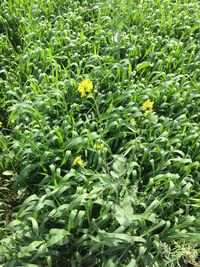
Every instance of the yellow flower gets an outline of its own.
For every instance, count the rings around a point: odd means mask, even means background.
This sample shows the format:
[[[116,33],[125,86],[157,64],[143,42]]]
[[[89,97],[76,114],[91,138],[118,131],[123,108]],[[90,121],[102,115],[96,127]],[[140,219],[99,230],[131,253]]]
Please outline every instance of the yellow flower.
[[[79,84],[78,89],[79,93],[80,91],[81,97],[83,97],[87,96],[87,98],[93,98],[93,94],[91,93],[96,92],[98,91],[94,88],[93,83],[91,80],[87,79],[83,81]]]
[[[85,163],[84,162],[81,158],[80,156],[77,156],[74,160],[72,165],[74,166],[79,165],[77,166],[81,166]]]
[[[147,110],[144,112],[144,116],[146,116],[151,113],[152,113],[152,110]]]
[[[100,151],[102,152],[103,151],[105,146],[104,145],[102,142],[101,144],[100,144],[97,146]]]
[[[148,99],[149,100],[146,100],[143,104],[142,108],[144,111],[149,110],[153,110],[153,108],[154,102]]]
[[[132,126],[135,126],[136,125],[136,121],[133,117],[130,122]]]
[[[153,108],[154,102],[148,99],[143,103],[142,109],[146,112],[144,112],[144,116],[146,116],[151,113],[153,112]]]
[[[2,123],[0,120],[0,128],[1,128],[3,124]]]
[[[94,98],[92,94],[90,94],[86,97],[89,99],[93,99]]]

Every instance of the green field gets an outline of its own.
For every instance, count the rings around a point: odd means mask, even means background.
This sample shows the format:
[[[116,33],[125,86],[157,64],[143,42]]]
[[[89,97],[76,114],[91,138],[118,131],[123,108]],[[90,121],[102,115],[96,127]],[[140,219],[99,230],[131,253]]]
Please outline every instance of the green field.
[[[200,4],[197,0],[41,0],[2,0],[0,4],[0,221],[0,267],[153,267],[185,267],[200,266]]]

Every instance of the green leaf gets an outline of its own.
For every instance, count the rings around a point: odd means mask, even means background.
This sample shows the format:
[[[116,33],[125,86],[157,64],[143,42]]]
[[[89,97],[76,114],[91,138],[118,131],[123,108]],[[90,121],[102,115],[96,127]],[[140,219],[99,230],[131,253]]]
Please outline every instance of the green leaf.
[[[42,243],[43,245],[44,241],[33,241],[33,242],[29,244],[29,245],[25,247],[21,247],[21,251],[24,252],[30,252],[38,250],[38,248]]]
[[[130,259],[132,260],[128,263],[129,264],[125,266],[127,267],[137,267],[136,260],[135,259]]]
[[[83,144],[83,138],[81,137],[77,137],[73,139],[72,138],[72,142],[71,140],[70,142],[66,147],[66,149],[70,149],[77,146],[81,144]]]
[[[99,233],[99,237],[101,241],[102,242],[103,242],[109,246],[115,245],[113,246],[115,246],[121,243],[127,243],[132,244],[136,242],[142,243],[146,243],[146,240],[144,238],[137,236],[131,236],[127,234],[121,233],[107,233],[102,231]]]
[[[13,176],[14,174],[14,172],[10,170],[7,170],[2,173],[4,176]]]
[[[31,221],[33,230],[37,235],[39,232],[38,222],[32,217],[29,217],[28,220]]]
[[[65,243],[65,244],[69,242],[68,235],[69,237],[69,232],[68,232],[64,229],[51,229],[49,232],[49,233],[46,238],[47,240],[47,247],[50,247],[56,244],[61,245]]]
[[[133,210],[130,199],[128,197],[122,204],[120,208],[120,206],[116,206],[115,209],[115,217],[119,224],[125,227],[129,226],[132,222],[133,220],[138,219],[137,214],[136,217],[133,213]]]
[[[148,67],[151,66],[149,62],[147,61],[145,61],[141,63],[136,66],[136,70],[139,71],[140,70]]]

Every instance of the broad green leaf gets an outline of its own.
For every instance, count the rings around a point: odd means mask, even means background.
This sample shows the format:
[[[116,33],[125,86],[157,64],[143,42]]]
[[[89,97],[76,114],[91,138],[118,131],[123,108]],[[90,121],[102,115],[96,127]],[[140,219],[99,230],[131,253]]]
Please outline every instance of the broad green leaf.
[[[67,243],[69,242],[68,238],[69,234],[66,230],[62,229],[51,229],[49,232],[49,233],[46,238],[47,242],[47,247],[50,247],[56,244],[60,244]]]
[[[145,61],[141,63],[136,66],[136,70],[138,71],[142,69],[146,68],[150,66],[150,63],[147,61]]]
[[[4,176],[13,176],[14,174],[14,172],[10,170],[7,170],[2,173]]]
[[[70,142],[66,147],[66,149],[70,149],[77,146],[81,144],[83,144],[83,138],[81,137],[77,137],[73,139],[72,138],[72,142],[71,140]]]

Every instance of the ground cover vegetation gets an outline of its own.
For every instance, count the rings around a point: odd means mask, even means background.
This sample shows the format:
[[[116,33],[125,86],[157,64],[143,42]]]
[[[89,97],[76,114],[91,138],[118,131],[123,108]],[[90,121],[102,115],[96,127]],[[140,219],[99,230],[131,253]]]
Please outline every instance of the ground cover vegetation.
[[[150,0],[146,1],[106,0],[53,0],[30,1],[22,0],[1,1],[0,12],[0,200],[0,266],[10,267],[23,266],[35,267],[40,266],[66,267],[89,266],[119,267],[150,266],[200,266],[200,193],[199,189],[200,173],[200,88],[199,84],[200,70],[200,9],[198,0]]]

